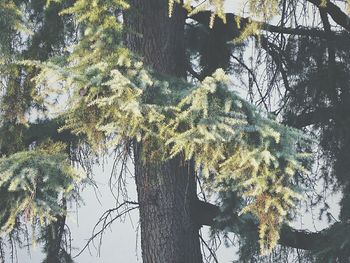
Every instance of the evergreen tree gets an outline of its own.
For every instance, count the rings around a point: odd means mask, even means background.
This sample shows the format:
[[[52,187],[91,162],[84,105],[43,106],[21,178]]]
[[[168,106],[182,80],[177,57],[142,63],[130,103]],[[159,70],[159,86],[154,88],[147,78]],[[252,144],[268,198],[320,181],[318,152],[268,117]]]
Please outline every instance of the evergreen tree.
[[[350,177],[349,88],[350,84],[349,65],[350,19],[341,3],[313,0],[301,1],[249,0],[249,19],[225,12],[224,0],[199,1],[161,0],[29,0],[2,0],[0,4],[0,76],[1,80],[0,143],[0,228],[0,254],[3,261],[6,242],[22,244],[30,239],[43,245],[47,263],[72,262],[66,235],[65,220],[70,203],[79,202],[79,186],[93,180],[91,166],[95,158],[118,152],[118,161],[133,160],[140,215],[142,262],[203,262],[198,229],[209,224],[215,232],[234,232],[239,239],[240,262],[277,262],[290,260],[295,252],[300,262],[348,262],[350,258]],[[304,200],[314,206],[321,206],[320,215],[328,215],[330,226],[322,231],[313,233],[292,228],[289,224],[297,215],[297,209],[306,192],[316,194],[317,200]],[[316,183],[331,192],[342,191],[340,219],[333,223],[326,198],[312,188]],[[197,185],[205,185],[205,193],[214,195],[216,205],[201,199],[197,194]],[[238,86],[247,91],[249,102],[240,97],[234,89]],[[133,203],[128,200],[117,200],[127,209]],[[28,222],[34,228],[31,236],[27,229]],[[85,170],[85,177],[77,170],[77,166]]]

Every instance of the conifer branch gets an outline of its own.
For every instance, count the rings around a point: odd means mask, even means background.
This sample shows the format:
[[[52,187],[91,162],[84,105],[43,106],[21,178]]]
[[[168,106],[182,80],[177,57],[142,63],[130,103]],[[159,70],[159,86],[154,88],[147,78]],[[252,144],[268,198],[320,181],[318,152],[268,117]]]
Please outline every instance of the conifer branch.
[[[247,26],[253,23],[257,24],[261,30],[270,32],[275,33],[280,33],[292,35],[296,35],[314,37],[318,37],[326,40],[329,36],[329,34],[320,29],[316,28],[298,27],[299,28],[286,27],[278,26],[263,22],[255,21],[248,17],[242,17],[232,13],[226,13],[226,27],[232,31],[236,28],[236,22],[238,19],[243,27]],[[204,25],[209,25],[209,20],[211,15],[211,11],[203,11],[191,16],[190,18]],[[346,36],[346,35],[337,32],[331,31],[330,34],[333,38],[342,38]],[[309,0],[311,1],[317,1],[319,0]]]
[[[304,230],[297,230],[291,227],[286,224],[283,225],[280,231],[280,238],[278,242],[280,245],[293,248],[307,250],[317,250],[319,243],[325,242],[329,239],[332,232],[332,227],[338,227],[339,223],[335,223],[327,228],[321,231],[317,232],[311,232]],[[198,200],[195,210],[197,222],[199,224],[208,226],[217,227],[215,219],[219,214],[220,210],[219,206],[214,205],[210,203]],[[232,218],[229,223],[230,226],[234,226],[236,224],[242,224],[242,222],[250,226],[258,228],[258,227],[254,221],[241,220],[237,215],[233,222]],[[231,227],[229,231],[233,231],[239,228]],[[219,228],[226,227],[224,226],[219,226]]]

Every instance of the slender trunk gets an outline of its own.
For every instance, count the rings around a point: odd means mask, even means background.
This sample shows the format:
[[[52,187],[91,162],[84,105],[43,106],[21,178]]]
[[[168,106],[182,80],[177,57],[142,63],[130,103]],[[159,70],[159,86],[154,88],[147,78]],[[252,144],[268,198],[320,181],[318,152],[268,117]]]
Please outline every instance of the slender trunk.
[[[60,216],[56,216],[57,221],[51,223],[46,227],[45,232],[46,230],[45,237],[46,244],[44,250],[46,254],[46,257],[43,263],[60,263],[64,261],[63,256],[67,256],[69,255],[64,255],[64,253],[62,253],[62,249],[61,245],[63,241],[63,238],[66,221],[66,216],[64,215],[58,215]],[[66,199],[63,199],[63,203],[62,205],[63,209],[67,209]],[[68,258],[66,258],[66,259],[68,263]]]
[[[196,199],[195,173],[191,162],[186,162],[179,156],[167,162],[153,162],[147,159],[147,155],[143,151],[143,143],[134,143],[135,174],[140,212],[142,257],[144,263],[202,263],[202,256],[200,251],[199,228],[195,222],[191,212],[192,206]],[[168,17],[168,4],[166,0],[130,0],[131,8],[124,16],[127,33],[127,44],[130,49],[144,58],[145,63],[160,73],[178,77],[185,77],[185,62],[184,33],[185,13],[179,8],[175,8],[172,19]]]

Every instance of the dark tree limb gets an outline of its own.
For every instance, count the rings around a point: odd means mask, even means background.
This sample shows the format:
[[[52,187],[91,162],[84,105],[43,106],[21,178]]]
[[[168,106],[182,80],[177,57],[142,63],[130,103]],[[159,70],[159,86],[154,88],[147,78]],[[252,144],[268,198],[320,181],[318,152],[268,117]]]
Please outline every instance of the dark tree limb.
[[[299,115],[293,117],[287,120],[288,125],[299,129],[310,125],[315,124],[322,122],[326,122],[335,117],[336,113],[336,109],[332,107],[329,107],[325,108],[319,108],[313,111],[307,113],[303,113]]]
[[[24,130],[24,136],[25,144],[28,148],[33,142],[41,143],[40,142],[44,141],[49,138],[55,142],[59,141],[64,142],[69,144],[72,143],[77,143],[80,138],[69,131],[65,130],[59,133],[59,129],[64,125],[64,120],[57,118],[55,119],[46,120],[35,123],[31,123],[29,127]]]
[[[331,233],[331,229],[333,226],[318,232],[311,232],[303,230],[297,230],[285,224],[282,228],[280,232],[280,238],[279,243],[280,245],[298,249],[309,250],[316,250],[321,242],[326,242],[328,239],[328,233]],[[216,227],[215,217],[219,216],[220,210],[218,206],[202,201],[198,200],[197,204],[194,208],[194,214],[196,215],[196,219],[199,225],[204,225]],[[232,224],[242,224],[242,219],[241,221],[238,216],[234,220],[229,222],[229,225],[232,226]],[[257,228],[256,222],[251,221],[247,221],[246,224]],[[238,229],[233,227],[229,229]]]
[[[325,234],[326,230],[325,230],[318,232],[311,232],[303,230],[296,230],[291,227],[287,225],[283,225],[283,226],[280,232],[280,238],[279,243],[280,245],[299,249],[308,250],[315,250],[318,248],[318,244],[325,241],[327,237]]]
[[[307,28],[301,27],[295,28],[279,26],[272,25],[264,22],[255,21],[249,18],[242,17],[232,13],[227,13],[226,16],[227,23],[226,24],[228,28],[231,28],[232,32],[236,27],[236,20],[240,20],[240,23],[243,27],[253,23],[256,23],[262,30],[274,33],[280,33],[292,35],[296,35],[313,37],[317,37],[321,38],[326,39],[328,34],[321,29],[313,28]],[[196,14],[190,17],[192,19],[204,25],[209,25],[209,20],[211,15],[211,11],[204,11]],[[344,36],[331,30],[331,34],[333,38],[341,38]],[[217,19],[214,24],[214,28],[217,21]],[[312,1],[318,1],[316,0],[309,0]]]
[[[322,9],[329,14],[332,18],[337,24],[345,29],[349,32],[350,32],[350,17],[344,12],[336,5],[330,1],[326,1],[324,6],[324,1],[320,0],[306,0],[309,2]]]
[[[192,215],[194,216],[196,223],[197,221],[200,226],[206,225],[207,226],[213,226],[214,224],[214,218],[218,216],[220,211],[219,207],[208,202],[197,200],[193,206],[192,209]]]
[[[195,78],[200,81],[201,81],[205,78],[204,77],[200,75],[202,74],[197,73],[193,68],[190,62],[188,62],[187,65],[187,72],[189,73]]]
[[[335,105],[338,101],[337,88],[336,69],[336,58],[335,60],[336,54],[334,44],[332,40],[331,33],[331,26],[328,18],[328,14],[325,9],[326,8],[320,7],[319,8],[320,16],[323,24],[324,30],[327,35],[327,39],[328,59],[328,74],[329,90],[329,94],[330,98],[333,102]]]

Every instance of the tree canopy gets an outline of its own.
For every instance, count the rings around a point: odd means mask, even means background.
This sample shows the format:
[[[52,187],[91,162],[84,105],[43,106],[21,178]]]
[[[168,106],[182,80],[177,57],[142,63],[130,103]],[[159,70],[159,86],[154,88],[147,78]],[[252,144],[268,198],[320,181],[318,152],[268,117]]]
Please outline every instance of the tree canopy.
[[[274,261],[274,255],[282,255],[288,247],[307,250],[302,259],[306,262],[347,262],[349,255],[350,182],[349,177],[350,138],[349,131],[350,79],[349,68],[350,20],[347,9],[350,3],[311,0],[301,1],[248,0],[248,18],[225,12],[225,1],[168,1],[168,17],[173,20],[174,8],[180,8],[188,16],[185,28],[186,66],[187,78],[176,77],[155,69],[140,55],[127,48],[126,35],[139,34],[128,27],[123,15],[130,7],[129,2],[121,0],[29,0],[5,0],[0,3],[0,74],[1,78],[0,117],[0,230],[0,249],[2,257],[6,239],[21,245],[30,236],[25,227],[29,222],[34,227],[32,240],[44,244],[47,262],[56,257],[59,262],[72,262],[63,238],[65,217],[70,203],[80,201],[78,186],[94,181],[91,166],[96,158],[118,151],[122,158],[132,158],[133,144],[142,143],[142,159],[156,163],[163,163],[180,157],[185,162],[193,162],[196,175],[205,188],[206,194],[211,194],[220,208],[210,223],[215,231],[233,231],[239,238],[241,260]],[[320,218],[324,214],[332,221],[326,197],[318,192],[315,186],[323,186],[324,193],[341,191],[342,195],[339,219],[318,234],[295,230],[288,225],[297,215],[301,202],[320,207]],[[246,100],[240,96],[237,87],[248,95]],[[81,167],[87,176],[81,176]]]

